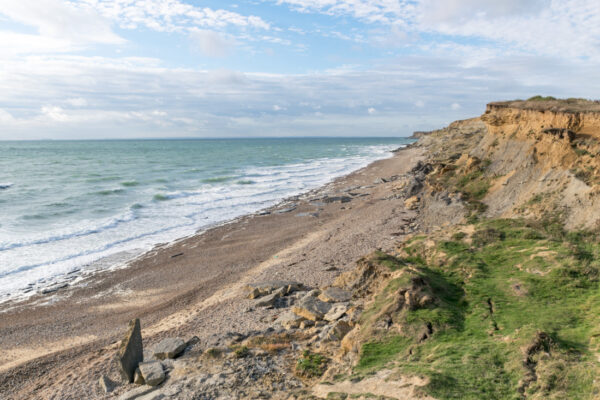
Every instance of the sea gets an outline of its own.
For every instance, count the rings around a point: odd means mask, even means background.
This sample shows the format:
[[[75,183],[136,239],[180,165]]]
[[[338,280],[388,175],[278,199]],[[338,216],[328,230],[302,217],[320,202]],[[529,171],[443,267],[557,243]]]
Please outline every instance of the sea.
[[[283,138],[275,139],[126,140],[98,141],[0,141],[0,302],[31,294],[83,272],[115,267],[161,243],[170,242],[232,219],[275,205],[285,198],[310,190],[367,165],[373,161],[392,156],[391,151],[412,142],[405,138]]]

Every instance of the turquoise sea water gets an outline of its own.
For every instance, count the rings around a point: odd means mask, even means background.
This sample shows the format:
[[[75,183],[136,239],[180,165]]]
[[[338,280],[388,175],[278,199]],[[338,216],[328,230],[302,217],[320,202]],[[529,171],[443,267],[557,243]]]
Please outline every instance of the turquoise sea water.
[[[303,138],[293,139],[70,141],[0,142],[0,301],[26,291],[32,292],[71,272],[99,266],[98,260],[118,254],[140,253],[154,245],[189,235],[205,227],[271,206],[284,198],[316,187],[366,165],[374,160],[391,156],[390,151],[410,142],[403,138]]]

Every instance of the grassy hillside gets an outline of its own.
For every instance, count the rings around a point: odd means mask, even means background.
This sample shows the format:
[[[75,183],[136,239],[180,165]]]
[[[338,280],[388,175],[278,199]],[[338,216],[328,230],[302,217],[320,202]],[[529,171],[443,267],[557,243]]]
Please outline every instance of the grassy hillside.
[[[590,399],[600,397],[600,386],[594,379],[600,372],[598,365],[598,339],[600,335],[600,293],[598,283],[600,264],[600,246],[597,235],[589,232],[565,232],[554,222],[529,223],[524,221],[495,219],[457,228],[450,233],[417,237],[404,244],[395,255],[380,254],[377,258],[387,269],[401,271],[375,299],[362,316],[361,329],[369,339],[363,344],[359,362],[353,371],[357,378],[384,368],[391,368],[402,374],[427,376],[431,381],[423,390],[437,399]]]

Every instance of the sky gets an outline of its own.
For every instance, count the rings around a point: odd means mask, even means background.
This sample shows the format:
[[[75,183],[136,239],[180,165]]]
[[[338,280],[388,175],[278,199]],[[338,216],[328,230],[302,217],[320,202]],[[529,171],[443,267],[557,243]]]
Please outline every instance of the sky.
[[[600,1],[591,0],[237,0],[0,0],[0,140],[131,138],[335,136],[409,136],[413,131],[437,129],[455,120],[479,116],[490,101],[526,98],[539,94],[560,97],[600,98]]]

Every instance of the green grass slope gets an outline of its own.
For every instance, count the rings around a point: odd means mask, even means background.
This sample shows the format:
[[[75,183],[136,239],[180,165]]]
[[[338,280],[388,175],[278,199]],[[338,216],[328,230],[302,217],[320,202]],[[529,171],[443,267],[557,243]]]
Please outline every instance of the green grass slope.
[[[438,399],[600,399],[599,371],[600,305],[599,273],[600,267],[600,245],[597,235],[589,233],[566,233],[556,224],[548,222],[534,224],[515,220],[489,220],[443,236],[418,237],[405,244],[395,256],[382,254],[379,258],[386,268],[404,272],[389,283],[364,312],[360,326],[369,339],[363,343],[360,360],[354,369],[355,378],[359,378],[384,368],[397,370],[401,374],[427,376],[431,382],[424,388],[426,393]]]

